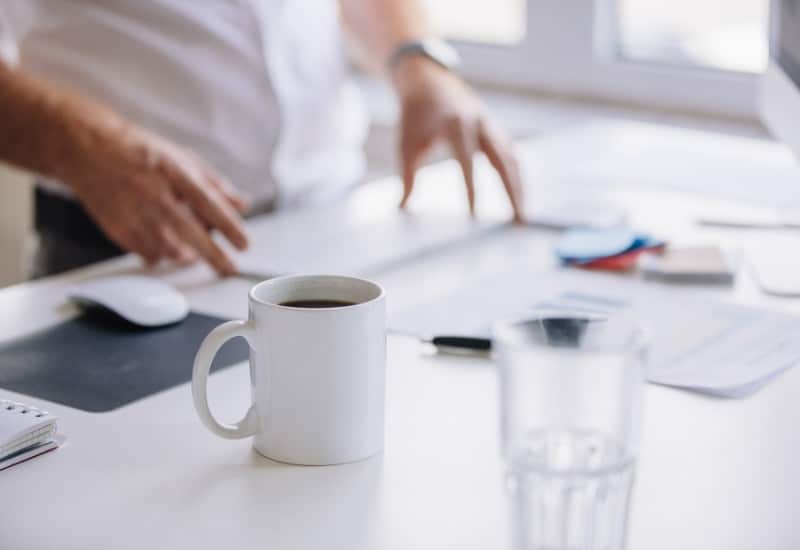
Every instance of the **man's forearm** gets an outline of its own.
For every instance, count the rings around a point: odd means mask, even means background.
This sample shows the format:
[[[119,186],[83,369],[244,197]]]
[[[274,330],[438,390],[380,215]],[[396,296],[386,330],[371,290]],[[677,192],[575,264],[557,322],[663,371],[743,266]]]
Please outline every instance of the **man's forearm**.
[[[407,41],[431,36],[432,30],[424,9],[418,0],[340,0],[345,24],[370,54],[374,63],[382,67],[396,48],[401,44]]]
[[[129,130],[129,125],[113,112],[96,103],[27,75],[0,60],[0,160],[30,171],[62,179],[66,184],[76,174],[80,173],[80,165],[88,155],[103,155],[103,147],[108,147],[109,137],[113,135],[118,138]]]

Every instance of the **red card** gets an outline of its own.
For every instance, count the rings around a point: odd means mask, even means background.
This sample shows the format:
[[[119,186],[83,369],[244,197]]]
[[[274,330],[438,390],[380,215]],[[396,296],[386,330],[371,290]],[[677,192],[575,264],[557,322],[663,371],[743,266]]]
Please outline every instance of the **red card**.
[[[597,270],[622,271],[629,271],[636,267],[637,262],[640,255],[645,252],[660,252],[665,249],[665,245],[661,245],[654,247],[644,247],[618,255],[601,258],[582,264],[573,264],[578,267],[586,269]]]

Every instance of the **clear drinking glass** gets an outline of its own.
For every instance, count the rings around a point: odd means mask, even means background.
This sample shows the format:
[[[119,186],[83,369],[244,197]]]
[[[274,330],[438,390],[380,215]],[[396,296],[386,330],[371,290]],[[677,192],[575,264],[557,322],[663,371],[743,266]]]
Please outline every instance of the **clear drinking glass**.
[[[511,503],[515,550],[573,549],[588,550],[619,550],[625,547],[629,498],[634,474],[644,381],[646,341],[643,331],[631,319],[559,314],[540,317],[496,327],[495,341],[500,373],[502,438]]]

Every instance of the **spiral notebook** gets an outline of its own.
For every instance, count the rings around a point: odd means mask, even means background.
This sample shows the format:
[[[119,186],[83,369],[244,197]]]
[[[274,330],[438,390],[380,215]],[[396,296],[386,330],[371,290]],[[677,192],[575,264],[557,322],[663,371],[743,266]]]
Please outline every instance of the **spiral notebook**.
[[[57,417],[40,409],[19,403],[0,399],[0,471],[56,448],[63,442],[63,437],[57,435]]]

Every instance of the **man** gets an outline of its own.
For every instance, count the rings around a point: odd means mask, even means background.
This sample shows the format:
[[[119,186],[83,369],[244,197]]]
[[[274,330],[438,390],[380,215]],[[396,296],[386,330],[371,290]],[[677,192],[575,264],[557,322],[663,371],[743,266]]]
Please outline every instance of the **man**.
[[[235,272],[231,260],[210,236],[216,229],[240,250],[248,245],[240,218],[249,208],[265,212],[280,201],[358,182],[363,173],[362,144],[367,123],[347,76],[340,21],[378,64],[386,67],[402,108],[400,139],[405,204],[414,186],[414,174],[426,152],[437,140],[446,140],[463,169],[470,209],[474,208],[472,157],[481,150],[500,174],[519,220],[519,174],[507,140],[492,124],[478,98],[429,50],[431,29],[417,0],[146,0],[3,0],[0,4],[0,35],[16,47],[18,64],[0,60],[0,159],[42,175],[36,191],[36,228],[39,235],[37,274],[53,273],[131,250],[150,264],[165,259],[186,263],[200,256],[224,276]]]

